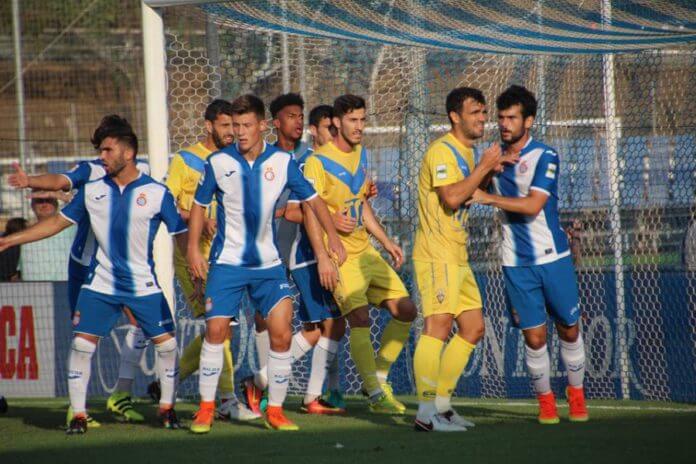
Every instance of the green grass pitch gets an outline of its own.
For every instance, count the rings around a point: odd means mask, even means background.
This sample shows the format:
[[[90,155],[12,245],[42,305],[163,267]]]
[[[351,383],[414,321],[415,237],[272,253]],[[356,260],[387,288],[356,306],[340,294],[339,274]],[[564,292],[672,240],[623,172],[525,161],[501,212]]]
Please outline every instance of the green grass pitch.
[[[104,424],[82,436],[67,436],[62,429],[67,399],[10,399],[10,412],[0,417],[0,463],[76,463],[104,464],[169,463],[353,463],[464,463],[485,462],[510,464],[539,463],[691,463],[696,462],[696,406],[661,402],[589,401],[591,421],[584,424],[568,423],[567,410],[559,399],[561,424],[554,426],[540,426],[535,421],[536,408],[532,401],[481,400],[455,399],[459,412],[476,422],[477,426],[464,433],[415,433],[412,427],[416,404],[414,397],[401,397],[410,408],[404,417],[393,417],[368,414],[363,400],[349,397],[349,415],[343,417],[309,416],[297,412],[300,398],[291,398],[288,403],[289,416],[301,426],[300,432],[278,432],[265,429],[262,422],[240,425],[217,421],[209,435],[195,436],[186,430],[168,431],[156,427],[154,404],[138,403],[138,409],[145,413],[149,422],[137,425],[120,423],[104,410],[104,400],[90,399],[91,413]],[[186,426],[196,405],[181,402],[177,409]]]

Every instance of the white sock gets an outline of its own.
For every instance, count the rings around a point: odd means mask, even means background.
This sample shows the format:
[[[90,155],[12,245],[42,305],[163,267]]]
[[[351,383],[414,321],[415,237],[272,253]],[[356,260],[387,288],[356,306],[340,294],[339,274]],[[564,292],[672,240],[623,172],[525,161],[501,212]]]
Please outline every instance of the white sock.
[[[154,346],[158,360],[157,366],[158,374],[160,381],[161,395],[159,403],[160,407],[173,407],[175,401],[179,372],[178,361],[179,359],[176,339],[172,338],[165,341]]]
[[[211,344],[205,339],[201,349],[199,369],[199,390],[201,401],[209,402],[215,400],[217,387],[223,364],[223,352],[224,344]]]
[[[546,343],[542,348],[535,350],[526,345],[525,344],[526,354],[526,363],[528,371],[533,383],[534,389],[537,394],[544,394],[551,391],[550,384],[550,362]]]
[[[434,401],[435,407],[438,413],[444,413],[452,409],[451,402],[451,397],[447,396],[443,397],[444,396],[436,396]]]
[[[312,349],[312,345],[311,345],[300,331],[294,334],[292,338],[291,345],[291,351],[293,359],[293,363],[299,361],[303,357]]]
[[[268,385],[267,365],[270,348],[270,342],[268,330],[265,330],[261,332],[255,332],[255,344],[257,352],[259,369],[254,374],[254,382],[260,389],[265,390]]]
[[[123,345],[121,346],[119,372],[119,376],[115,391],[126,392],[131,392],[134,378],[138,368],[138,364],[140,361],[143,349],[147,346],[147,339],[140,328],[136,326],[130,325],[125,337]]]
[[[335,345],[335,352],[333,356],[330,360],[327,360],[327,388],[331,391],[341,391],[340,376],[339,361],[338,350],[339,346],[339,342],[331,339],[331,343]]]
[[[318,397],[322,394],[324,382],[326,377],[328,364],[335,359],[338,346],[337,342],[322,336],[315,347],[312,358],[310,375],[306,392],[304,403],[308,404]]]
[[[418,409],[416,419],[423,422],[430,422],[432,415],[437,412],[435,405],[433,401],[419,401]]]
[[[568,375],[568,384],[573,387],[582,387],[585,373],[585,352],[583,339],[581,334],[579,334],[577,340],[573,342],[560,341],[560,355],[566,367]]]
[[[291,373],[292,355],[291,351],[281,352],[276,352],[272,350],[269,352],[268,365],[268,375],[269,379],[268,390],[268,406],[282,406],[287,394]]]
[[[74,337],[72,343],[68,364],[68,383],[70,402],[74,414],[86,414],[86,400],[87,388],[91,372],[91,360],[97,345],[81,337]]]

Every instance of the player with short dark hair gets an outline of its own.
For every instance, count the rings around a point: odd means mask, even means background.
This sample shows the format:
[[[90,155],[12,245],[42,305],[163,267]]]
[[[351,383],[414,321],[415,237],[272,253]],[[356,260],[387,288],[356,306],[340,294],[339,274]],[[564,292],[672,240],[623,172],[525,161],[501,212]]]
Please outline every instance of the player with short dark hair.
[[[172,235],[177,235],[177,245],[186,247],[186,227],[178,213],[169,189],[136,169],[137,138],[123,118],[107,117],[95,133],[93,140],[97,147],[106,176],[80,187],[74,199],[57,215],[20,232],[0,238],[0,251],[7,247],[39,240],[54,235],[73,224],[88,221],[95,236],[98,246],[88,278],[81,290],[75,307],[74,334],[68,366],[68,384],[73,415],[67,430],[67,434],[81,434],[87,432],[86,396],[92,358],[100,338],[107,336],[120,315],[123,306],[128,306],[146,336],[154,342],[157,359],[157,369],[162,385],[158,416],[165,428],[180,428],[174,409],[178,371],[178,358],[173,318],[153,270],[152,251],[155,231],[163,221]]]
[[[547,311],[553,317],[560,340],[560,354],[568,373],[567,399],[569,404],[570,421],[583,422],[589,419],[584,396],[585,349],[579,325],[580,315],[577,281],[566,234],[561,227],[558,209],[558,181],[560,160],[556,150],[530,137],[530,130],[534,122],[537,104],[534,95],[523,86],[511,86],[498,97],[497,102],[499,131],[506,153],[519,154],[519,163],[505,167],[503,171],[493,177],[494,195],[477,189],[471,202],[497,207],[503,227],[502,258],[506,292],[513,325],[522,330],[525,341],[525,360],[539,403],[539,423],[554,424],[559,422],[555,399],[550,383],[550,363],[547,345]]]
[[[266,321],[269,333],[270,347],[268,366],[268,405],[266,413],[266,426],[278,430],[298,430],[297,426],[284,415],[282,406],[286,396],[291,370],[292,354],[290,350],[292,334],[291,323],[293,307],[285,272],[274,239],[275,206],[282,192],[288,188],[315,211],[328,236],[329,248],[341,263],[345,260],[345,250],[339,239],[326,206],[303,176],[291,155],[265,143],[262,136],[267,127],[263,102],[257,96],[245,95],[232,102],[233,111],[232,122],[236,143],[220,150],[209,157],[195,195],[189,221],[191,240],[187,256],[190,270],[197,279],[208,278],[205,295],[206,333],[201,352],[199,386],[202,401],[191,428],[194,433],[208,433],[214,420],[215,394],[222,364],[222,350],[230,321],[238,316],[242,297],[246,293]],[[205,210],[215,195],[218,202],[217,230],[210,256],[210,272],[197,244],[202,231]]]

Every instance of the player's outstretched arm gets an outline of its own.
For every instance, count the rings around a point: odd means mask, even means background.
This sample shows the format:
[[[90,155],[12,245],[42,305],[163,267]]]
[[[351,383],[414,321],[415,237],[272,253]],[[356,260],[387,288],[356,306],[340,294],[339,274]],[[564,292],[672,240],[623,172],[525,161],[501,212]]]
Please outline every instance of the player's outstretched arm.
[[[188,236],[186,245],[186,255],[190,271],[193,277],[197,279],[205,280],[208,272],[208,265],[200,251],[199,244],[205,220],[205,208],[197,203],[193,203],[190,213],[188,224]]]
[[[498,169],[501,163],[502,153],[501,147],[496,143],[485,150],[481,159],[469,176],[457,182],[450,184],[436,187],[437,192],[440,199],[447,207],[453,210],[460,208],[486,180],[489,174]]]
[[[316,216],[321,226],[326,233],[328,238],[328,245],[329,249],[335,256],[338,264],[340,265],[344,263],[347,257],[346,251],[339,237],[331,217],[331,215],[323,199],[322,199],[317,195],[304,202],[309,205]]]
[[[66,228],[72,225],[73,223],[60,214],[58,214],[50,218],[42,221],[24,230],[4,237],[0,237],[0,252],[11,247],[41,240],[48,237],[55,235]]]
[[[476,204],[489,205],[503,210],[508,212],[531,216],[536,216],[543,208],[548,198],[548,194],[538,190],[531,190],[528,196],[524,197],[508,197],[487,193],[481,190],[476,190],[471,199],[467,201],[467,205]]]
[[[363,203],[363,221],[368,232],[376,238],[381,243],[384,248],[391,256],[393,260],[395,269],[398,269],[404,262],[404,257],[402,249],[390,239],[374,214],[374,212],[368,202]]]
[[[331,259],[324,245],[322,228],[317,219],[310,206],[303,204],[304,216],[304,223],[311,246],[317,259],[317,266],[321,284],[327,290],[332,291],[335,289],[338,281],[338,273],[335,265]]]
[[[34,189],[55,191],[60,190],[69,190],[71,187],[71,182],[66,176],[59,174],[29,175],[23,170],[19,164],[15,162],[12,165],[15,172],[8,177],[8,181],[9,185],[15,188],[30,188]]]

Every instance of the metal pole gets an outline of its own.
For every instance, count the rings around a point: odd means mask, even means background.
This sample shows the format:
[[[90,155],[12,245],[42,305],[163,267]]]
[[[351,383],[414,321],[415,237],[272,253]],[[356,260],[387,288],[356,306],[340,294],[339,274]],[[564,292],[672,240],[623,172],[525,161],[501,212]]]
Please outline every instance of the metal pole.
[[[540,137],[543,139],[546,135],[547,131],[546,100],[546,61],[549,57],[545,55],[540,55],[534,58],[536,62],[537,80],[538,114],[538,121],[541,123],[539,129]],[[537,0],[537,22],[538,30],[541,34],[543,27],[543,0]]]
[[[34,166],[32,165],[31,170],[27,169],[26,162],[27,149],[26,142],[25,111],[22,66],[21,30],[19,4],[19,0],[12,0],[13,30],[13,35],[15,63],[15,81],[17,113],[17,124],[19,152],[19,162],[23,170],[34,172]],[[28,203],[22,198],[21,203],[22,217],[28,218]]]
[[[630,399],[630,393],[629,382],[630,378],[627,336],[627,325],[625,299],[625,285],[623,255],[622,227],[620,212],[621,200],[619,186],[618,140],[620,136],[620,124],[616,115],[616,104],[614,54],[603,54],[603,89],[605,105],[605,128],[607,139],[607,167],[610,185],[610,217],[612,244],[614,251],[615,290],[616,294],[619,365],[622,399]],[[602,17],[604,26],[611,24],[611,0],[602,0]]]
[[[290,92],[290,78],[289,55],[289,51],[288,34],[284,31],[281,36],[282,52],[282,75],[283,93],[285,94]],[[286,14],[287,4],[286,0],[282,0],[281,3],[283,14],[283,27],[286,28],[287,24],[287,16]]]
[[[206,44],[207,54],[210,65],[213,69],[212,75],[218,75],[218,79],[213,79],[212,99],[221,98],[222,94],[222,74],[219,69],[220,65],[220,51],[217,27],[212,15],[207,15],[206,20]]]
[[[169,147],[167,93],[165,41],[163,21],[160,13],[142,2],[143,40],[146,101],[148,151],[152,178],[163,180],[168,167]],[[172,239],[161,227],[156,237],[154,247],[155,269],[159,282],[173,312],[174,311],[173,258]]]

